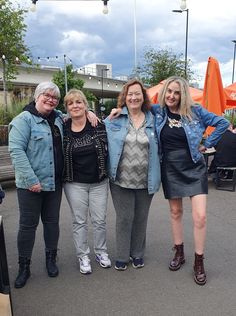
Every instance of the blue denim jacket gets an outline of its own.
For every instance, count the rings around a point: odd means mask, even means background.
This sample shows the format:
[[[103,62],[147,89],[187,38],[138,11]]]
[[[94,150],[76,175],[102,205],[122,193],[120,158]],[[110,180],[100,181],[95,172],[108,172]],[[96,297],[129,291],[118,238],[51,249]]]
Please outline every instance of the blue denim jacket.
[[[212,126],[216,129],[203,141],[203,145],[207,148],[215,146],[221,137],[224,132],[228,127],[229,123],[226,119],[211,112],[209,112],[199,104],[195,104],[197,105],[192,106],[193,117],[192,121],[182,118],[182,125],[186,134],[188,144],[193,162],[197,162],[203,156],[199,149],[200,144],[203,138],[203,134],[208,126]],[[167,120],[167,111],[165,107],[163,109],[160,105],[156,104],[152,106],[152,113],[155,114],[155,121],[156,131],[158,136],[159,144],[161,144],[160,137],[161,131]]]
[[[27,111],[24,111],[13,119],[9,126],[9,149],[11,157],[15,170],[16,187],[26,189],[35,184],[40,183],[43,191],[55,191],[55,175],[53,149],[53,139],[51,133],[51,129],[47,121],[41,117],[36,116]],[[62,139],[63,139],[63,123],[61,111],[56,111],[55,125],[59,127]]]
[[[127,107],[123,107],[122,111],[119,117],[115,119],[109,120],[107,117],[104,122],[106,127],[108,142],[108,173],[111,180],[115,181],[118,167],[121,155],[123,150],[125,138],[126,138],[129,128],[129,120]],[[148,191],[150,195],[158,191],[160,184],[160,165],[158,153],[157,137],[154,128],[154,120],[150,111],[145,113],[147,123],[146,124],[146,133],[148,137],[149,141],[149,155],[148,178]]]

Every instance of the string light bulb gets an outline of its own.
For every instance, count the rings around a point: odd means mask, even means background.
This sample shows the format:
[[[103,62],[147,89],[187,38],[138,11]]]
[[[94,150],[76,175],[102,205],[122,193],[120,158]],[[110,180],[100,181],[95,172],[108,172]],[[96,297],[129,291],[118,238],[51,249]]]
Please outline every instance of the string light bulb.
[[[108,0],[103,0],[104,5],[103,10],[103,14],[108,14],[109,10],[108,12],[108,8],[107,4]]]
[[[108,14],[109,10],[108,12],[108,6],[107,4],[109,0],[102,0],[104,4],[103,11],[102,10],[103,14]],[[30,5],[30,10],[31,12],[35,12],[36,10],[36,4],[38,0],[31,0],[32,2],[31,7]]]
[[[180,7],[181,10],[183,11],[187,9],[187,5],[186,0],[181,0]]]
[[[31,12],[35,12],[36,10],[36,2],[39,0],[32,0],[32,5],[31,3],[30,10]]]

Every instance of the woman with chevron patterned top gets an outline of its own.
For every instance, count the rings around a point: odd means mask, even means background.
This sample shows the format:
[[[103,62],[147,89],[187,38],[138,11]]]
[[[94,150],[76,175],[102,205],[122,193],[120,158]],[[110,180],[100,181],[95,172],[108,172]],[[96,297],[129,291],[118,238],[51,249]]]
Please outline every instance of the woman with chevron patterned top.
[[[150,111],[150,103],[145,89],[139,80],[133,79],[125,84],[118,98],[118,108],[121,108],[121,113],[119,117],[111,120],[108,118],[104,121],[106,128],[108,140],[108,171],[110,179],[110,185],[111,193],[116,214],[116,259],[115,268],[120,271],[126,270],[130,259],[134,268],[142,268],[144,265],[144,257],[146,238],[146,231],[149,209],[154,193],[158,191],[160,184],[160,173],[158,149],[153,116]]]

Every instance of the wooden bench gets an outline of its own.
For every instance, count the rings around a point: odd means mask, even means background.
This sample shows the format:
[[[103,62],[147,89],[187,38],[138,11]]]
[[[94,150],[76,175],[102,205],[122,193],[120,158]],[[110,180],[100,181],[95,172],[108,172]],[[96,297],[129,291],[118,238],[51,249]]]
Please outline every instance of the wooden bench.
[[[13,166],[11,161],[10,154],[8,151],[8,146],[0,146],[0,181],[1,185],[5,186],[6,185],[13,182],[15,179],[15,174]]]
[[[217,167],[216,174],[216,178],[215,182],[216,186],[216,189],[221,190],[229,191],[233,191],[234,193],[236,186],[236,167]],[[228,176],[222,177],[222,172],[232,172],[232,178],[230,177],[231,178],[226,177]]]

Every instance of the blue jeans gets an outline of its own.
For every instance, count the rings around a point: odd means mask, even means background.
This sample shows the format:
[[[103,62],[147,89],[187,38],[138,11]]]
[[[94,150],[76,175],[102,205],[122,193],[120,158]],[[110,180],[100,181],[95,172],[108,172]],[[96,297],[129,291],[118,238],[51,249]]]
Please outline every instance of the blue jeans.
[[[19,256],[31,258],[32,253],[35,240],[36,230],[39,223],[40,215],[43,225],[44,238],[45,244],[45,248],[50,250],[57,249],[59,236],[59,216],[62,193],[62,189],[61,185],[58,185],[55,191],[43,191],[39,193],[29,191],[29,190],[17,188],[17,193],[20,213],[19,228],[17,242]]]
[[[85,183],[67,182],[64,187],[65,194],[71,209],[73,230],[73,238],[76,250],[76,255],[80,258],[90,253],[90,250],[88,242],[88,218],[90,214],[94,236],[94,251],[96,254],[107,253],[106,238],[106,218],[107,210],[108,188],[108,180],[106,179],[101,182],[89,184]]]

